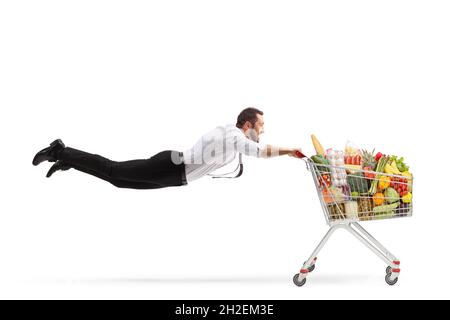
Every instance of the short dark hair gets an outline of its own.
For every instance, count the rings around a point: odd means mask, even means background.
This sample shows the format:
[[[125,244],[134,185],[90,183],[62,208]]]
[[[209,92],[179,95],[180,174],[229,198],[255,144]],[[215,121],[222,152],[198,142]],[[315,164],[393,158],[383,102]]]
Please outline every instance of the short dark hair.
[[[257,120],[257,114],[263,115],[262,111],[255,108],[246,108],[240,113],[237,119],[236,127],[241,128],[242,128],[247,121],[249,121],[254,126]]]

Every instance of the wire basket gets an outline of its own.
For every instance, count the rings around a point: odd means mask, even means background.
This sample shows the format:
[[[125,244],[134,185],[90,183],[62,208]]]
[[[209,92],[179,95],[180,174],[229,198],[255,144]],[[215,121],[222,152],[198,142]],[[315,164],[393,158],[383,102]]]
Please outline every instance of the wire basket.
[[[309,159],[306,162],[312,174],[323,210],[328,224],[387,219],[392,218],[412,216],[413,209],[412,196],[413,178],[408,176],[390,174],[364,170],[353,167],[318,164]]]

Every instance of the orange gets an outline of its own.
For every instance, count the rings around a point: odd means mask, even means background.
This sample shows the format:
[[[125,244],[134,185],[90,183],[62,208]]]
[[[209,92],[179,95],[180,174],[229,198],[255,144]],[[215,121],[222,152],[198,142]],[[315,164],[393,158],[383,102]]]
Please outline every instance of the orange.
[[[376,193],[373,197],[373,202],[375,206],[378,206],[383,204],[384,200],[384,195],[381,193],[380,192]]]

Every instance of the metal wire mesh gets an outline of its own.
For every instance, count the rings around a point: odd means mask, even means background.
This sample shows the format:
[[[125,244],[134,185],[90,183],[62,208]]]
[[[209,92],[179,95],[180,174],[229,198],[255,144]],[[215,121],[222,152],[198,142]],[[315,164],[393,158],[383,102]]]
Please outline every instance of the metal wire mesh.
[[[411,216],[413,211],[412,194],[413,178],[401,175],[395,175],[359,169],[352,167],[317,164],[308,159],[307,163],[312,174],[326,219],[329,224],[346,222],[351,221],[363,221],[384,219]],[[410,193],[405,199],[403,195]]]

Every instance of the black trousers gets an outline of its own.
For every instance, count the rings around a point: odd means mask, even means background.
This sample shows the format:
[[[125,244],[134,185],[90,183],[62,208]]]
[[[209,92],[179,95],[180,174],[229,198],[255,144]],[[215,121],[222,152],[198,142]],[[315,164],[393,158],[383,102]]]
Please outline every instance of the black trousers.
[[[144,189],[151,189],[186,185],[185,166],[183,162],[182,153],[174,150],[165,150],[147,159],[140,159],[124,161],[113,161],[97,154],[93,154],[73,148],[66,147],[57,155],[57,159],[65,162],[71,165],[74,169],[91,175],[109,182],[115,186],[121,188]]]

